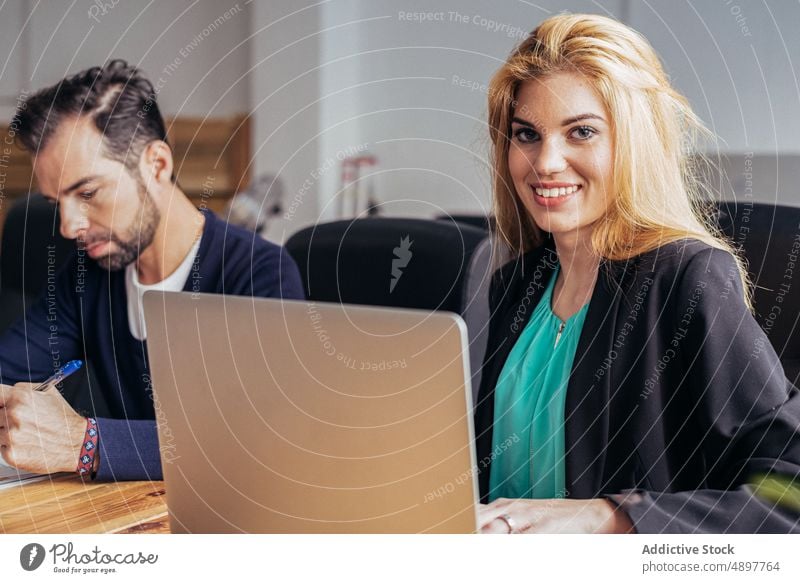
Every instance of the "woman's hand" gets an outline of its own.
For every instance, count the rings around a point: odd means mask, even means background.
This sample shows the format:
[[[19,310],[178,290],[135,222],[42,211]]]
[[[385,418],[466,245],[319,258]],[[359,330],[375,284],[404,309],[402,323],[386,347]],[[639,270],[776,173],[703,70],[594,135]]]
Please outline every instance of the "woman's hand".
[[[483,533],[512,534],[509,524],[514,527],[513,533],[629,533],[634,531],[633,525],[627,515],[605,499],[580,500],[570,499],[510,499],[500,498],[487,505],[480,504],[478,512],[478,531]]]

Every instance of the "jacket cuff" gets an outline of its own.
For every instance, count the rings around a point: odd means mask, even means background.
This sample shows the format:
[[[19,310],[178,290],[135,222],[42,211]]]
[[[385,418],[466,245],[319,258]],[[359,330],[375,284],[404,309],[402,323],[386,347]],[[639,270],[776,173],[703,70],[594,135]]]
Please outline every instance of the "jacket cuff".
[[[600,497],[608,501],[613,505],[615,510],[624,513],[628,518],[635,529],[631,533],[637,534],[640,532],[637,526],[637,519],[628,510],[625,504],[623,504],[625,497],[629,494],[604,494]],[[628,492],[636,492],[634,491],[625,491]]]
[[[163,478],[157,437],[156,422],[149,420],[136,420],[97,418],[100,458],[95,480],[102,481],[162,480]]]
[[[634,527],[636,533],[663,534],[679,534],[688,532],[692,529],[684,530],[681,526],[681,521],[676,519],[676,517],[666,513],[659,505],[655,504],[648,492],[638,489],[629,489],[616,494],[604,494],[603,497],[616,505],[618,509],[626,513]]]

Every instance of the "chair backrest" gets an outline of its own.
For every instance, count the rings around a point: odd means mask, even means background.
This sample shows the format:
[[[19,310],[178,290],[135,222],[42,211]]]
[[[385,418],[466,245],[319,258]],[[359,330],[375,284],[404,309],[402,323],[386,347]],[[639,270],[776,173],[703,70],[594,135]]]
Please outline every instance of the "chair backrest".
[[[488,287],[491,275],[489,263],[491,252],[485,230],[454,222],[404,218],[367,218],[321,224],[301,230],[286,241],[286,248],[299,266],[308,298],[312,300],[434,310],[445,310],[459,313],[465,320],[469,332],[473,390],[478,387],[488,327]]]
[[[800,208],[769,204],[731,201],[719,203],[719,224],[725,234],[743,253],[751,279],[755,285],[753,299],[756,319],[767,334],[773,346],[780,357],[787,375],[796,385],[800,378]]]
[[[325,223],[303,229],[288,240],[285,246],[299,266],[308,297],[312,300],[461,312],[463,307],[462,291],[469,262],[477,246],[486,236],[485,231],[465,225],[420,219],[400,218],[366,218]]]
[[[483,364],[488,337],[490,318],[489,291],[492,274],[492,256],[493,248],[491,236],[486,236],[473,253],[467,269],[467,278],[463,287],[462,308],[461,314],[469,330],[472,383],[473,403],[477,402],[477,395],[479,390]]]
[[[437,220],[444,221],[452,221],[469,225],[489,231],[494,230],[495,226],[495,218],[492,216],[488,216],[480,214],[444,214],[436,217]]]
[[[32,194],[15,201],[9,210],[3,228],[2,245],[0,249],[0,285],[3,290],[18,292],[27,296],[37,296],[47,285],[48,280],[76,249],[73,243],[63,238],[59,232],[59,219],[57,208],[39,194]]]

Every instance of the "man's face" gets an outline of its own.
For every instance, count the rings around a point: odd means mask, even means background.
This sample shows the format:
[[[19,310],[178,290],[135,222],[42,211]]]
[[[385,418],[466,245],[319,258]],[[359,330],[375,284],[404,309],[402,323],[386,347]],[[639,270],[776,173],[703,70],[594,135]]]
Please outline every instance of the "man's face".
[[[42,151],[35,154],[34,171],[41,191],[47,199],[59,203],[62,236],[77,240],[79,247],[106,269],[118,270],[133,262],[152,242],[160,220],[160,213],[141,179],[131,174],[123,164],[106,157],[101,134],[87,117],[63,120]]]

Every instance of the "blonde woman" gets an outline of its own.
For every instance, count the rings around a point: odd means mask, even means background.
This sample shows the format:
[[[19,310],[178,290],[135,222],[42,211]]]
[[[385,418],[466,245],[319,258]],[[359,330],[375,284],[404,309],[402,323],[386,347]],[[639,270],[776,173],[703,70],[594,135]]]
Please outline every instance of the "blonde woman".
[[[747,274],[727,243],[716,234],[703,215],[686,153],[702,126],[685,99],[673,89],[652,47],[636,32],[609,17],[561,14],[546,20],[515,50],[490,83],[489,122],[494,154],[497,236],[515,258],[496,272],[490,294],[492,324],[475,418],[481,498],[480,525],[482,532],[785,532],[799,530],[798,515],[756,494],[752,485],[765,476],[800,480],[800,396],[784,375],[776,354],[749,311]]]

